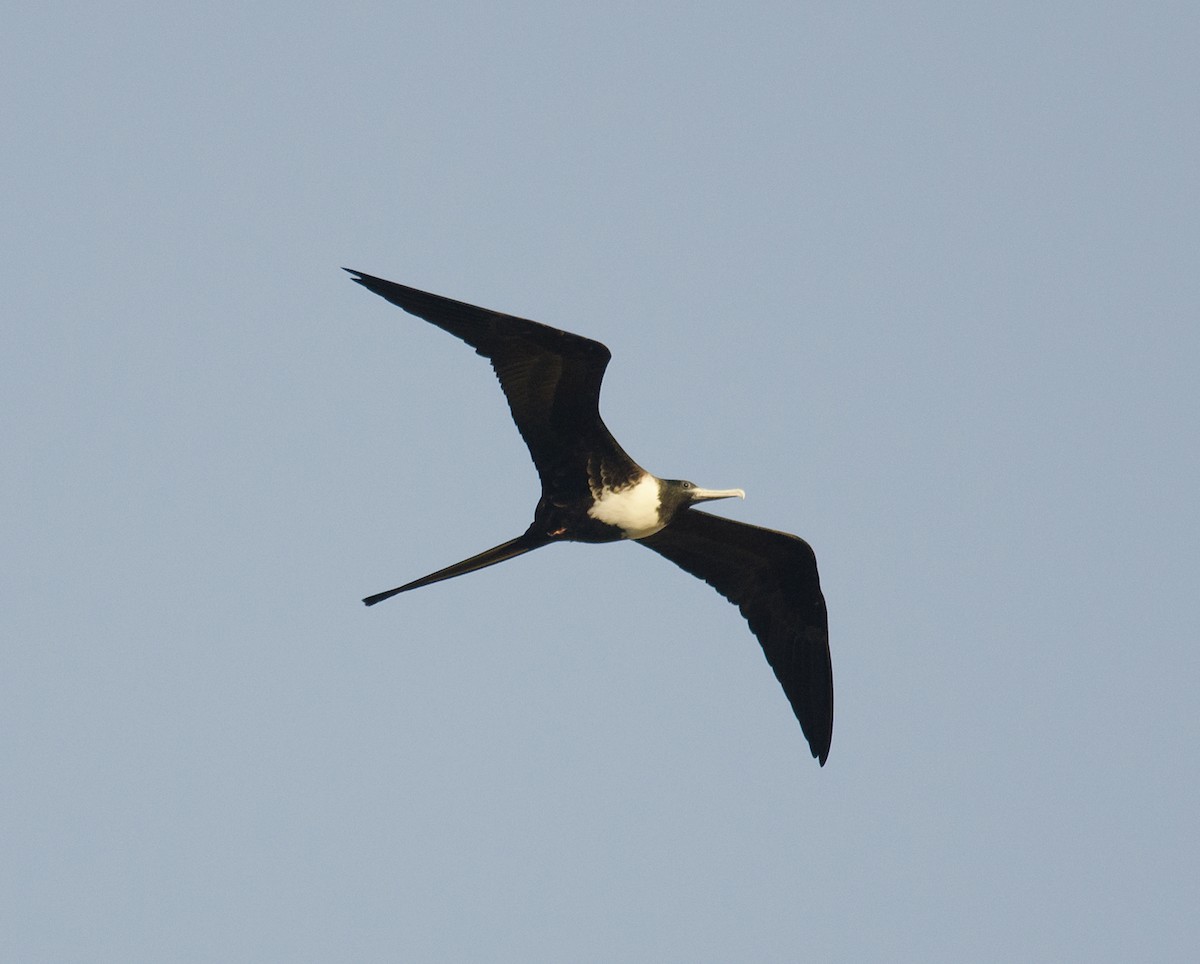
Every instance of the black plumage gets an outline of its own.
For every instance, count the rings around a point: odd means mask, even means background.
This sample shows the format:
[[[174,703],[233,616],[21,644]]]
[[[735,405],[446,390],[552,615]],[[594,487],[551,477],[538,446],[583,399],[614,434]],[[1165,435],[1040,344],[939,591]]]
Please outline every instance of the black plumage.
[[[598,403],[602,379],[611,354],[602,343],[539,323],[455,301],[352,270],[354,280],[394,304],[460,338],[490,360],[541,480],[542,494],[527,532],[469,559],[399,587],[363,599],[370,606],[396,594],[501,562],[556,541],[606,542],[631,537],[706,582],[739,608],[755,634],[799,721],[814,757],[824,766],[832,735],[833,695],[826,609],[812,547],[796,536],[730,520],[690,508],[695,502],[743,494],[738,490],[706,490],[684,481],[657,479],[632,460],[617,443],[600,417]]]

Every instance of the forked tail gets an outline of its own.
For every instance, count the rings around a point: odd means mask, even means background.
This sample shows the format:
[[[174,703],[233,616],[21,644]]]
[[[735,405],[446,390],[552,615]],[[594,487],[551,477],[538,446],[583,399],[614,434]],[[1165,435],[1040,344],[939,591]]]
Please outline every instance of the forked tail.
[[[397,594],[451,578],[494,565],[548,544],[552,540],[540,534],[528,531],[523,535],[455,564],[399,587],[367,597],[362,600],[366,606],[371,606]]]

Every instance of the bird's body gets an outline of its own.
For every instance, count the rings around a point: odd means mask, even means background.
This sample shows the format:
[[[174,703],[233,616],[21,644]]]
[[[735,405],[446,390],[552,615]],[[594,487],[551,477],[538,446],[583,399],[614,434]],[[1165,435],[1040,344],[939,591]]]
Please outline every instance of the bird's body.
[[[455,335],[491,361],[540,478],[543,489],[530,526],[523,535],[409,584],[363,599],[368,606],[400,593],[490,566],[557,541],[608,542],[631,538],[707,582],[740,608],[760,642],[821,765],[827,759],[832,729],[833,699],[825,604],[811,547],[798,537],[741,523],[689,509],[696,501],[745,496],[741,489],[709,490],[681,480],[663,480],[646,471],[624,452],[600,418],[598,404],[601,382],[611,354],[602,343],[531,321],[472,306],[354,271],[354,280],[389,301]]]

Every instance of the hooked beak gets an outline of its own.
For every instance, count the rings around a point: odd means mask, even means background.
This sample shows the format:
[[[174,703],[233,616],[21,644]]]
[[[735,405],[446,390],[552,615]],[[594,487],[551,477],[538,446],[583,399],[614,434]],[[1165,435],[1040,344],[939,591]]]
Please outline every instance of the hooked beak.
[[[744,500],[745,496],[745,492],[741,489],[706,489],[695,487],[689,491],[691,502],[697,502],[736,497]]]

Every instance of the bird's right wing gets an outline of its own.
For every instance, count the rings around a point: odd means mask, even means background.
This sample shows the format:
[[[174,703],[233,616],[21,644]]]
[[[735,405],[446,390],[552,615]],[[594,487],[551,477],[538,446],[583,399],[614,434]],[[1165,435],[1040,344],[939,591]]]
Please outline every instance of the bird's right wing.
[[[693,509],[682,510],[663,530],[638,541],[712,586],[740,609],[758,640],[800,723],[814,757],[824,766],[831,742],[833,719],[833,688],[826,604],[820,588],[815,556],[809,544],[799,537],[730,520]]]
[[[586,484],[583,451],[616,461],[628,458],[604,425],[597,408],[602,378],[612,354],[602,343],[539,323],[460,302],[346,268],[355,281],[394,304],[460,338],[490,360],[510,406],[514,421],[526,444],[545,487],[563,486],[567,476],[579,475],[576,484]]]

